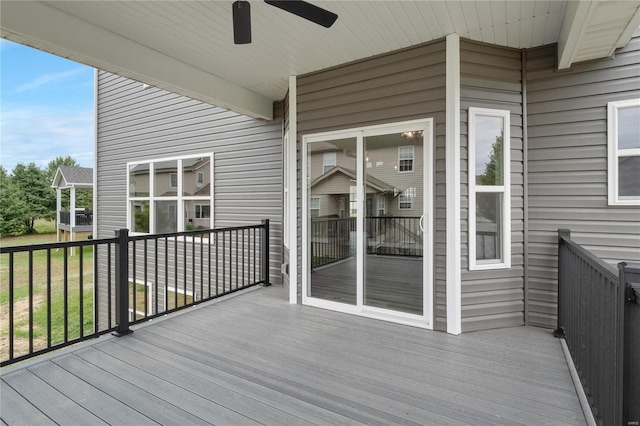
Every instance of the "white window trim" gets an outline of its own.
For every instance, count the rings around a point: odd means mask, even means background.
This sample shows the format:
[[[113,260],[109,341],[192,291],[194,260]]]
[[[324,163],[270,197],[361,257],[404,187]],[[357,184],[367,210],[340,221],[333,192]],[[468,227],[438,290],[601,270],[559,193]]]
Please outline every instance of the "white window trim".
[[[178,188],[179,184],[179,178],[178,173],[170,173],[170,177],[169,175],[170,181],[170,188]],[[176,185],[174,186],[173,184],[174,180],[173,178],[174,174],[175,176]]]
[[[468,114],[468,184],[469,189],[468,200],[468,222],[469,270],[507,269],[511,267],[511,217],[510,182],[510,111],[503,110],[469,107]],[[488,186],[476,185],[475,178],[476,174],[475,169],[475,137],[475,123],[477,115],[503,118],[504,129],[503,139],[503,152],[504,170],[503,185]],[[502,214],[502,241],[502,259],[476,260],[476,196],[477,192],[494,193],[503,193]]]
[[[635,206],[640,205],[640,198],[630,197],[620,198],[618,194],[618,158],[621,156],[640,156],[640,149],[618,149],[618,110],[621,109],[635,107],[640,107],[640,99],[630,99],[628,100],[609,102],[607,105],[607,132],[608,154],[608,204],[622,206]]]
[[[398,173],[413,173],[415,169],[415,146],[413,145],[406,145],[402,146],[398,146]],[[403,148],[407,148],[408,147],[412,148],[411,149],[411,170],[409,170],[401,171],[400,168],[401,160],[406,160],[410,159],[408,158],[403,158],[401,159],[400,154]]]
[[[214,229],[214,215],[215,217],[213,185],[214,179],[214,153],[196,153],[173,157],[145,159],[126,163],[126,169],[127,183],[126,192],[127,208],[126,206],[127,222],[127,229],[132,230],[132,202],[139,201],[147,201],[149,204],[149,233],[135,232],[130,232],[131,235],[147,235],[155,233],[155,201],[176,201],[177,211],[184,211],[185,201],[208,201],[210,206],[210,229]],[[203,157],[209,157],[210,188],[209,195],[203,196],[184,196],[182,189],[182,177],[183,173],[182,164],[182,160],[193,158],[200,158]],[[155,163],[169,161],[176,161],[178,170],[177,175],[178,183],[176,196],[164,197],[159,197],[155,195]],[[130,196],[130,174],[131,167],[140,164],[149,164],[149,195],[145,197],[134,197]],[[186,230],[185,217],[181,214],[177,214],[177,232],[182,232]]]

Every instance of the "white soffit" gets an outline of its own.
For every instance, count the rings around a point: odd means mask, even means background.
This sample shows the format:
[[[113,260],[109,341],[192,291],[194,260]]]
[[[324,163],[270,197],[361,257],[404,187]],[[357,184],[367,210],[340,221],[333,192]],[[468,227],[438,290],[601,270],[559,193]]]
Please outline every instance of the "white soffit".
[[[616,49],[622,47],[628,43],[635,30],[640,26],[640,2],[632,0],[613,1],[609,0],[581,0],[569,2],[564,18],[562,29],[558,43],[558,69],[567,69],[574,63],[607,57],[612,55]]]
[[[310,0],[315,4],[339,14],[339,18],[332,28],[326,29],[266,4],[260,0],[251,0],[252,45],[233,45],[232,0],[208,1],[15,1],[1,0],[0,5],[1,36],[6,38],[137,80],[256,117],[270,118],[271,101],[283,99],[288,88],[288,77],[312,72],[437,39],[455,33],[464,38],[516,48],[529,48],[557,42],[566,22],[565,11],[572,2],[549,0],[514,1],[509,0],[387,1],[350,1]],[[611,19],[612,32],[617,31],[616,46],[625,38],[620,35],[629,27],[629,5],[637,7],[636,1],[610,1],[599,5]],[[596,48],[586,43],[585,54]],[[583,57],[579,48],[573,58]],[[574,19],[567,22],[575,27],[577,23]]]

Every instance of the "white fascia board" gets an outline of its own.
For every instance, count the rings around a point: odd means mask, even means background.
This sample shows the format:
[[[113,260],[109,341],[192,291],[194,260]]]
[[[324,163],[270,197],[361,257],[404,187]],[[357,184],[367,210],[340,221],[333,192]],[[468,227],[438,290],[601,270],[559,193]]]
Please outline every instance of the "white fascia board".
[[[296,76],[289,76],[289,131],[288,146],[284,148],[289,150],[289,171],[288,175],[289,179],[289,223],[287,224],[289,227],[289,302],[295,305],[298,301],[297,293],[298,263],[297,265],[298,253],[297,214],[297,129],[297,81]]]
[[[1,36],[81,63],[190,97],[252,117],[268,120],[273,120],[273,100],[248,89],[196,68],[144,45],[81,19],[40,1],[3,1],[0,17]]]
[[[622,32],[616,44],[614,45],[608,55],[611,56],[617,48],[625,47],[629,42],[631,38],[640,25],[640,5],[638,7],[625,28]]]
[[[460,174],[461,170],[460,161],[461,157],[460,148],[460,37],[456,34],[449,34],[446,39],[446,244],[446,280],[447,332],[451,334],[460,334],[462,321],[461,302],[461,180]]]
[[[574,60],[580,49],[582,40],[584,40],[584,35],[587,29],[591,16],[597,7],[599,0],[580,0],[567,2],[566,10],[561,29],[558,42],[558,69],[565,69],[570,68]]]

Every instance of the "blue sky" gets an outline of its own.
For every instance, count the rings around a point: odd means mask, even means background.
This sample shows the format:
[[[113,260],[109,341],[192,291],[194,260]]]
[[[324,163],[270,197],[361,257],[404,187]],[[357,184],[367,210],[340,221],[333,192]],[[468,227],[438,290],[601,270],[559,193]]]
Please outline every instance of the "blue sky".
[[[0,45],[0,164],[10,172],[18,162],[26,164],[33,162],[43,169],[48,162],[58,156],[72,156],[82,166],[93,167],[94,133],[94,70],[90,67],[2,39]]]

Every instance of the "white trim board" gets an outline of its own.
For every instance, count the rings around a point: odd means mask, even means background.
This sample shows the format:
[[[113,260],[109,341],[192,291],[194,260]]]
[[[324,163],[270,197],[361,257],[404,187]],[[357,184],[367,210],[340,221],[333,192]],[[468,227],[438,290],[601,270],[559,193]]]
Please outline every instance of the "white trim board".
[[[297,81],[296,76],[289,76],[289,115],[288,146],[284,148],[289,150],[289,211],[289,284],[289,303],[294,304],[298,303],[297,287],[298,289],[298,242],[299,238],[297,232],[298,217],[297,216],[297,114]]]
[[[446,39],[446,208],[446,250],[447,254],[446,273],[447,333],[458,335],[462,332],[461,325],[462,321],[461,314],[461,210],[460,143],[460,40],[458,34],[449,34]]]

